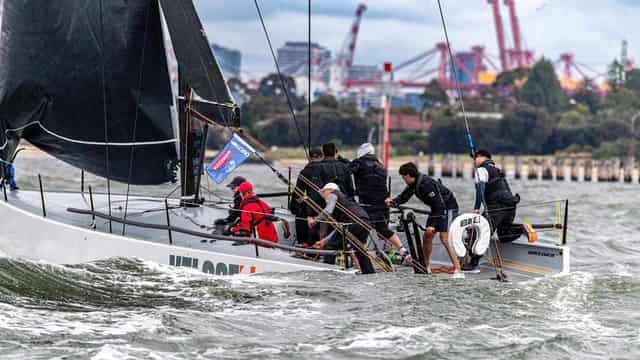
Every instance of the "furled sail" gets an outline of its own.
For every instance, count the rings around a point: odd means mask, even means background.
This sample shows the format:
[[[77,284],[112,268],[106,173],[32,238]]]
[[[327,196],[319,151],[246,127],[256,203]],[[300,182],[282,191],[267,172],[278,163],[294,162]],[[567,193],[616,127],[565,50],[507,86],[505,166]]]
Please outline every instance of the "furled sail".
[[[159,184],[173,179],[178,156],[176,144],[178,138],[171,120],[172,95],[162,32],[158,0],[133,0],[123,1],[101,0],[2,0],[1,5],[0,60],[0,157],[5,161],[10,159],[22,137],[50,154],[70,164],[101,176],[135,184]]]

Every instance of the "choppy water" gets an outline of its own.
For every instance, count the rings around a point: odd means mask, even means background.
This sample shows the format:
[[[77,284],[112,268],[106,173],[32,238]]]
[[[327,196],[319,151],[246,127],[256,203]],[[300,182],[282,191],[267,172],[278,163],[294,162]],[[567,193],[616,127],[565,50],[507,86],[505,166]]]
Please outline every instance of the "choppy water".
[[[342,359],[365,358],[392,359],[482,359],[601,358],[640,359],[640,226],[636,218],[640,204],[640,184],[585,184],[512,181],[512,187],[523,196],[525,203],[568,197],[571,201],[569,242],[572,246],[572,274],[517,283],[458,281],[441,277],[416,276],[406,271],[361,277],[329,273],[303,273],[229,277],[217,277],[182,268],[172,268],[151,263],[118,259],[67,267],[0,257],[0,358],[119,359],[235,359],[239,358],[304,359]],[[27,159],[17,169],[24,188],[36,185],[25,177],[47,170],[46,188],[79,188],[79,172],[64,166],[52,166],[50,160]],[[471,207],[472,187],[469,180],[444,180],[455,191],[463,208]],[[249,166],[242,169],[242,174],[261,179],[258,188],[265,190],[281,189],[274,178],[267,178],[263,167]],[[553,220],[554,206],[522,208],[520,216],[533,221]],[[155,193],[167,193],[171,187],[156,187]],[[400,189],[400,183],[395,180],[393,188]]]

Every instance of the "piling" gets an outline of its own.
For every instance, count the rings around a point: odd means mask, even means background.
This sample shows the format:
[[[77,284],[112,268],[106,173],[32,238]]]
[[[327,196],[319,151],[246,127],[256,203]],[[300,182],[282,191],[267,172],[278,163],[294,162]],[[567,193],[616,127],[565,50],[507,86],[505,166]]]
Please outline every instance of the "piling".
[[[464,161],[462,156],[456,155],[455,158],[455,165],[456,163],[455,170],[455,177],[458,178],[463,178],[463,175]]]
[[[452,166],[451,155],[447,154],[444,158],[442,162],[442,165],[441,176],[449,178],[453,176],[453,171]]]
[[[587,160],[584,164],[584,168],[583,180],[589,182],[593,180],[592,176],[593,174],[593,161],[591,160]]]
[[[599,161],[596,163],[597,169],[596,173],[597,175],[597,181],[600,182],[607,182],[609,181],[609,177],[608,166],[609,166],[608,161]]]
[[[555,173],[556,173],[555,177],[557,181],[565,181],[566,171],[565,167],[565,163],[563,159],[554,159]]]
[[[537,180],[538,178],[538,171],[535,159],[531,158],[529,158],[528,163],[528,167],[527,171],[528,173],[527,178],[530,180]]]
[[[435,176],[435,156],[434,154],[430,154],[428,158],[427,169],[427,174],[432,177]]]
[[[542,180],[553,180],[553,173],[551,163],[551,161],[547,159],[543,160],[542,173]]]
[[[522,169],[522,161],[521,157],[516,155],[514,158],[515,170],[515,179],[521,179]]]
[[[570,173],[571,181],[579,181],[579,168],[578,161],[574,160],[571,160],[570,167]]]

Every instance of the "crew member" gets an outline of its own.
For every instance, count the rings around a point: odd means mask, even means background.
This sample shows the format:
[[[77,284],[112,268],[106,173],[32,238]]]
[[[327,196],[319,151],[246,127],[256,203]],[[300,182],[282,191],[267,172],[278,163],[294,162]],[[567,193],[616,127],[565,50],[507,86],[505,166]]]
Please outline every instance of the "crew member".
[[[9,186],[11,191],[20,189],[17,185],[15,178],[15,170],[14,165],[10,163],[5,165],[4,170],[4,177],[5,181]]]
[[[290,212],[296,216],[296,237],[299,244],[305,247],[311,247],[315,242],[319,240],[319,234],[316,228],[310,230],[306,220],[310,216],[315,217],[318,213],[311,208],[297,192],[301,192],[320,207],[324,207],[324,200],[316,190],[312,189],[309,184],[301,179],[301,177],[317,186],[317,188],[321,188],[325,184],[322,180],[322,169],[321,162],[324,158],[321,148],[312,148],[309,152],[309,162],[301,171],[295,186],[296,190],[292,196],[289,206]]]
[[[412,163],[405,163],[399,168],[399,172],[407,186],[402,193],[393,199],[388,198],[384,201],[388,205],[405,203],[415,194],[425,205],[429,206],[431,210],[431,215],[427,218],[426,228],[423,239],[423,254],[427,271],[430,272],[430,260],[433,238],[437,232],[447,252],[454,267],[454,276],[461,276],[461,270],[459,261],[453,250],[449,245],[448,238],[448,228],[450,221],[458,215],[459,209],[456,199],[452,192],[439,181],[419,172],[416,165]]]
[[[322,146],[322,150],[324,155],[324,159],[321,163],[322,167],[322,177],[323,185],[327,183],[332,182],[338,185],[341,192],[353,200],[355,193],[352,179],[352,175],[348,161],[344,159],[338,161],[337,148],[334,143],[327,143]]]
[[[327,183],[319,192],[325,200],[326,205],[322,212],[317,216],[308,218],[308,223],[309,227],[314,227],[319,222],[326,222],[331,214],[337,223],[348,224],[345,230],[352,234],[365,247],[369,233],[363,226],[355,222],[354,216],[362,222],[369,223],[369,218],[366,212],[356,203],[340,191],[338,185],[334,183]],[[355,247],[355,254],[362,274],[367,274],[374,273],[375,271],[368,254]],[[348,214],[343,209],[348,210]]]
[[[476,192],[474,210],[476,213],[480,213],[482,205],[485,205],[485,214],[492,228],[492,232],[496,232],[500,242],[510,242],[515,240],[525,233],[533,243],[538,237],[530,224],[513,224],[516,214],[516,209],[520,199],[519,194],[513,195],[503,171],[497,167],[491,159],[491,154],[486,149],[481,149],[475,152],[474,162],[476,169],[475,173],[476,187]],[[479,261],[482,256],[472,256],[470,262],[464,265],[463,270],[471,272],[479,272]]]
[[[215,220],[215,225],[224,225],[235,224],[240,217],[240,206],[242,199],[240,192],[238,190],[238,186],[246,181],[245,177],[237,176],[232,179],[232,181],[226,186],[234,192],[233,197],[233,207],[228,211],[229,215],[225,218]]]
[[[261,200],[253,191],[253,185],[249,182],[244,182],[238,186],[238,190],[242,196],[242,200],[240,206],[240,223],[232,228],[232,233],[239,236],[254,236],[260,239],[274,242],[278,241],[277,233],[274,225],[272,221],[272,214],[268,204]]]
[[[357,151],[357,158],[351,162],[351,170],[353,174],[355,182],[355,191],[358,196],[359,202],[367,213],[371,222],[378,234],[389,240],[398,251],[398,255],[403,259],[408,255],[407,249],[403,247],[400,238],[389,227],[389,221],[390,219],[389,208],[384,200],[390,196],[387,186],[387,171],[375,155],[375,151],[373,145],[369,143],[365,143],[360,146]]]

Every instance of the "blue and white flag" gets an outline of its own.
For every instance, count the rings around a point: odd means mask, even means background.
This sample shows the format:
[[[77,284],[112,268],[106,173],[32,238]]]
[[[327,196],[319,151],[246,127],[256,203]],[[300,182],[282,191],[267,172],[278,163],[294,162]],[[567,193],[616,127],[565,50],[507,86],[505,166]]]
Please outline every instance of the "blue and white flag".
[[[229,141],[206,168],[208,176],[218,184],[221,184],[226,178],[248,158],[252,155],[255,151],[248,143],[235,133],[234,133]]]

